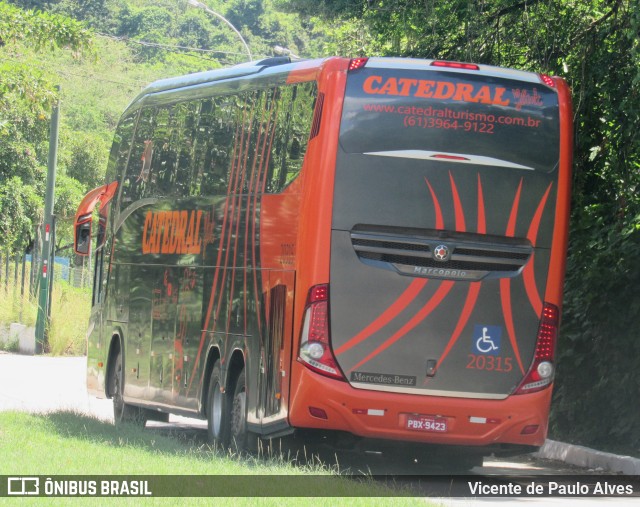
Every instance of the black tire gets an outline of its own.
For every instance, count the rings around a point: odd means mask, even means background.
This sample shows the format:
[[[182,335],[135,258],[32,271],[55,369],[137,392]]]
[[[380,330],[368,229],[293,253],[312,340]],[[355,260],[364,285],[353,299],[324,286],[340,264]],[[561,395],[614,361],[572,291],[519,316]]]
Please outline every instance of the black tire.
[[[224,447],[228,446],[230,433],[230,421],[231,415],[230,410],[229,395],[223,389],[224,384],[221,374],[220,362],[217,360],[213,367],[209,384],[207,402],[206,406],[208,426],[207,430],[209,441],[214,444]]]
[[[238,452],[256,452],[258,445],[258,436],[248,431],[247,426],[247,406],[245,370],[243,368],[239,373],[236,379],[233,389],[233,395],[230,401],[230,439],[231,449]]]
[[[114,413],[114,421],[116,426],[126,423],[132,423],[144,427],[146,422],[145,411],[141,408],[125,403],[123,398],[124,380],[124,375],[122,353],[118,350],[113,367],[111,370],[110,381],[110,391],[112,396]]]

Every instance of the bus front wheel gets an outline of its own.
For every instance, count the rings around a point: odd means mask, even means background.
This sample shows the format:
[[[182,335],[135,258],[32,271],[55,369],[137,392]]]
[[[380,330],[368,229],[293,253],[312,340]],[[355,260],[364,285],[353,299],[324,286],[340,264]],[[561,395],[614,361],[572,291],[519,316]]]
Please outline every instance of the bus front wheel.
[[[229,408],[228,395],[223,388],[223,382],[221,374],[220,362],[216,361],[212,371],[209,385],[207,407],[208,433],[209,440],[213,443],[223,446],[228,445],[230,420],[231,415]]]
[[[142,408],[125,403],[123,398],[124,380],[122,353],[118,351],[115,361],[114,366],[111,371],[110,386],[110,391],[112,396],[114,413],[114,421],[117,426],[123,423],[133,423],[139,425],[144,426],[146,422],[145,414]]]

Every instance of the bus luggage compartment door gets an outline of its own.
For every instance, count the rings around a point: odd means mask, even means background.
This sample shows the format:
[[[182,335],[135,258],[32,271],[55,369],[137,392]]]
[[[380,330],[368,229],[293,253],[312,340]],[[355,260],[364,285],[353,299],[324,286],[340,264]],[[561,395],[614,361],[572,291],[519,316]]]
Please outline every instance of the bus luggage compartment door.
[[[263,434],[268,434],[282,430],[281,423],[286,420],[288,408],[289,382],[288,373],[290,369],[293,318],[293,295],[295,276],[294,271],[270,271],[268,275],[269,281],[269,289],[262,294],[266,320],[261,332],[262,338],[260,356],[260,368],[258,382],[258,411]]]

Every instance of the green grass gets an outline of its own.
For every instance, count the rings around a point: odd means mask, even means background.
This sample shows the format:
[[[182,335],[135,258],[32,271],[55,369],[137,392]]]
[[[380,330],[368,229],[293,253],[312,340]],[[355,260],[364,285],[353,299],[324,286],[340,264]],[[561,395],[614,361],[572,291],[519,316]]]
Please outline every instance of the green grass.
[[[53,291],[51,301],[51,317],[48,330],[49,342],[49,352],[53,355],[82,355],[86,353],[86,332],[88,325],[91,303],[91,290],[87,288],[76,288],[63,280],[55,279],[53,286]],[[15,287],[12,264],[9,278],[5,277],[4,268],[2,273],[3,277],[0,286],[0,326],[8,328],[10,323],[18,322],[30,326],[35,326],[37,317],[37,298],[31,298],[28,294],[28,280],[25,289],[25,294],[21,296],[20,281]]]
[[[8,334],[10,323],[20,323],[30,326],[35,326],[37,311],[37,305],[30,300],[28,293],[28,283],[25,294],[21,294],[20,287],[14,285],[13,268],[13,263],[11,266],[11,270],[7,278],[5,270],[4,263],[1,267],[2,275],[2,279],[0,285],[0,328],[4,334]],[[4,340],[0,340],[0,350],[14,352],[18,352],[18,339],[10,336]]]
[[[52,307],[49,331],[49,352],[54,355],[82,355],[86,353],[86,335],[91,307],[91,290],[73,287],[64,281],[57,281],[54,285],[52,300]]]
[[[152,429],[143,429],[131,426],[119,428],[90,417],[69,412],[58,412],[40,415],[33,415],[15,412],[0,412],[0,475],[46,476],[125,475],[164,475],[247,476],[254,475],[266,488],[277,487],[284,476],[310,476],[318,486],[311,493],[322,498],[304,497],[310,491],[295,490],[300,481],[290,481],[292,490],[287,492],[287,498],[240,497],[236,498],[168,498],[126,499],[84,498],[76,502],[97,505],[126,502],[165,505],[308,505],[316,507],[340,505],[355,506],[383,505],[388,506],[425,505],[424,500],[408,497],[390,497],[390,490],[367,479],[362,483],[336,476],[335,471],[319,464],[300,466],[281,458],[259,459],[216,450],[196,439],[172,438]],[[70,498],[40,498],[27,500],[38,504],[55,505],[69,505]],[[309,488],[309,481],[304,481],[304,487]],[[263,476],[275,476],[272,480]]]
[[[19,339],[17,338],[10,337],[0,341],[0,350],[8,352],[15,353],[19,351]]]
[[[37,304],[30,299],[28,295],[28,286],[25,294],[21,296],[19,287],[15,287],[12,278],[7,286],[3,270],[3,279],[0,285],[0,325],[6,324],[7,328],[10,323],[18,322],[30,326],[35,326],[37,314]]]

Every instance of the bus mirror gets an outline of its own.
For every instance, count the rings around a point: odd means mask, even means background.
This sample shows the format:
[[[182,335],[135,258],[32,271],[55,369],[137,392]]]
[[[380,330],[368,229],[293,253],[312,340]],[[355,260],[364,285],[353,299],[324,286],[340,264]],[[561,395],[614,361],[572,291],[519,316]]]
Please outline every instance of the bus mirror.
[[[76,254],[85,256],[89,254],[89,252],[91,241],[91,220],[76,225],[75,236],[75,250]]]
[[[76,254],[85,256],[89,254],[91,239],[91,231],[93,212],[97,205],[100,210],[100,228],[99,241],[104,242],[106,227],[106,215],[107,205],[113,197],[117,188],[117,181],[112,183],[100,186],[90,191],[83,199],[78,208],[75,219],[74,226],[74,249]]]

